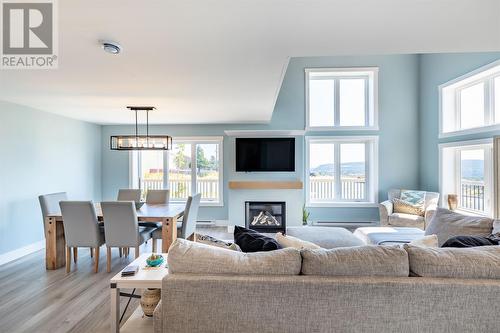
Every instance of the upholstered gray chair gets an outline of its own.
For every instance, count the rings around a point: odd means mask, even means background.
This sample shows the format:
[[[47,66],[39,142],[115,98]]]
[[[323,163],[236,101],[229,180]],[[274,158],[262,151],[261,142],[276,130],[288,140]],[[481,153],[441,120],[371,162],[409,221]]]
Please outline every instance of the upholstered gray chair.
[[[135,205],[133,201],[116,201],[112,202],[102,202],[101,204],[104,220],[104,226],[106,239],[107,253],[107,272],[111,271],[111,247],[125,248],[134,247],[135,249],[135,257],[139,257],[139,246],[144,243],[152,237],[152,232],[156,229],[151,227],[139,227]]]
[[[38,196],[43,218],[44,231],[46,228],[45,223],[45,219],[52,214],[57,215],[61,213],[59,202],[67,200],[67,192],[60,192],[56,193],[46,194]]]
[[[402,213],[397,213],[393,211],[393,199],[401,197],[401,189],[391,189],[388,193],[388,200],[385,201],[379,204],[380,221],[382,226],[405,227],[413,227],[425,230],[425,228],[429,223],[433,216],[437,208],[440,194],[435,192],[426,192],[425,198],[424,209],[425,211],[424,216]]]
[[[177,222],[177,238],[189,239],[194,240],[195,236],[196,223],[198,216],[198,212],[201,198],[201,194],[196,194],[196,195],[188,197],[185,208],[182,222]],[[153,252],[156,252],[156,240],[162,239],[162,227],[156,229],[153,233]]]
[[[148,190],[147,192],[146,199],[146,203],[149,204],[168,204],[169,198],[169,190]]]
[[[86,247],[94,250],[95,254],[94,259],[94,272],[98,272],[100,254],[99,249],[105,242],[104,230],[99,225],[94,205],[92,201],[61,201],[59,204],[62,212],[66,246],[66,272],[69,272],[71,268],[71,248],[73,248],[74,256],[74,262],[77,263],[77,247]]]
[[[38,197],[42,213],[44,230],[44,233],[46,237],[46,220],[47,216],[54,215],[60,215],[61,211],[60,209],[59,202],[62,201],[67,200],[67,192],[56,192],[58,193],[45,194]],[[91,254],[92,257],[92,251]],[[75,251],[76,253],[76,248]]]
[[[141,198],[141,190],[139,189],[119,189],[118,195],[117,198],[118,201],[129,201],[140,202]]]

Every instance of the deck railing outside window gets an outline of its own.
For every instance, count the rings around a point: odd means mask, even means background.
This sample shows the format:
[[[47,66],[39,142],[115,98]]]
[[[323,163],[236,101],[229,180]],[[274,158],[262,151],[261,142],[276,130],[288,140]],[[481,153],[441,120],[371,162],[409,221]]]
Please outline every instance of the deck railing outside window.
[[[485,210],[484,203],[484,189],[485,187],[483,182],[462,180],[461,182],[460,203],[461,208],[477,211],[481,211],[481,212]]]
[[[211,201],[218,200],[219,196],[219,183],[218,179],[203,179],[199,178],[197,181],[197,192],[202,194],[202,199]],[[191,195],[191,180],[187,179],[179,180],[171,179],[169,180],[170,198],[174,199],[179,198],[186,198]],[[143,190],[154,189],[163,189],[163,180],[159,179],[143,179],[142,182],[141,187]]]
[[[335,185],[333,177],[310,177],[310,199],[313,201],[326,201],[334,198],[335,189]],[[365,199],[366,187],[365,179],[359,178],[355,178],[351,179],[341,179],[342,199],[351,200],[361,200]]]

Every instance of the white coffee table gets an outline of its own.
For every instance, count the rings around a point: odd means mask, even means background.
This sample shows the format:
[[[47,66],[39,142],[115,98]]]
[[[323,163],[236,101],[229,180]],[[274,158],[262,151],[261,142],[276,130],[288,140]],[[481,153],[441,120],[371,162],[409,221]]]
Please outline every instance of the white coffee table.
[[[121,276],[121,271],[110,280],[111,300],[111,332],[120,332],[120,326],[119,322],[120,318],[120,296],[131,296],[129,294],[119,292],[121,288],[139,289],[154,288],[162,289],[162,280],[168,273],[168,268],[166,268],[166,264],[167,254],[162,254],[166,262],[157,268],[147,268],[146,260],[152,253],[145,253],[128,265],[139,265],[139,271],[134,276],[124,277]]]

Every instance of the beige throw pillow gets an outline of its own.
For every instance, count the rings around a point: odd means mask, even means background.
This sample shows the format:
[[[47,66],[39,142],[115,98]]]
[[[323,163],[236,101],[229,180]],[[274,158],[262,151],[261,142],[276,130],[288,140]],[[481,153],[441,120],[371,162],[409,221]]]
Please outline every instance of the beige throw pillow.
[[[437,235],[427,235],[422,238],[412,241],[408,244],[410,245],[435,248],[439,247]]]
[[[393,201],[393,209],[395,213],[402,213],[414,215],[424,216],[425,211],[424,210],[421,205],[414,205],[410,203],[400,199],[394,198]]]
[[[321,247],[311,242],[303,240],[300,239],[292,236],[286,235],[281,234],[283,233],[277,233],[275,236],[276,240],[279,244],[281,247],[286,248],[291,247],[299,250],[304,249],[317,249],[321,248]]]
[[[468,216],[460,214],[444,208],[437,208],[437,209],[431,221],[425,231],[425,235],[429,235],[433,234],[437,235],[440,247],[450,238],[456,236],[481,236],[486,237],[492,234],[493,222],[492,218],[477,216]]]

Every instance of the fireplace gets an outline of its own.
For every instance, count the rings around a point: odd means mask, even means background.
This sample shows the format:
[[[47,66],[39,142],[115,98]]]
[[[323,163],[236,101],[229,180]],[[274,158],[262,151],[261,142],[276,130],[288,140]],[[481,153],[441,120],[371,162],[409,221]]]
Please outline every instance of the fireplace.
[[[285,202],[265,202],[245,201],[246,221],[246,227],[261,232],[281,232],[286,233],[286,206]]]

